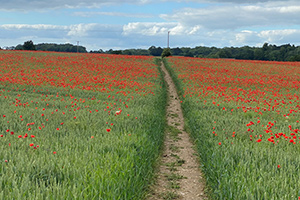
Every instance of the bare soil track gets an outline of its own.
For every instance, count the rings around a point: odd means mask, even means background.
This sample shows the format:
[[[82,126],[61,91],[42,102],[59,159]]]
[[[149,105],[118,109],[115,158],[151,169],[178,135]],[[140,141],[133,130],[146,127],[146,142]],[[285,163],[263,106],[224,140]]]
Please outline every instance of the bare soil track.
[[[204,181],[201,174],[199,166],[199,161],[189,136],[184,130],[184,120],[179,98],[173,81],[162,62],[161,68],[164,73],[164,78],[167,84],[168,92],[167,121],[168,125],[165,142],[164,143],[164,148],[158,171],[156,184],[152,188],[148,198],[149,200],[170,199],[202,200],[207,198],[204,191],[205,187]]]

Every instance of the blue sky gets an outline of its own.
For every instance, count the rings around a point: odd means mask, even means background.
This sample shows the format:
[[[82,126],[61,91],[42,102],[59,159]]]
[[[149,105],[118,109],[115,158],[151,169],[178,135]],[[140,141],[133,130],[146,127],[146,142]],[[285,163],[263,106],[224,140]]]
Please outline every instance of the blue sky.
[[[35,43],[70,43],[75,45],[78,41],[89,50],[99,50],[137,48],[148,48],[152,45],[166,47],[167,43],[167,34],[170,30],[170,47],[177,47],[214,46],[218,47],[233,46],[261,46],[266,42],[278,45],[290,43],[291,44],[300,45],[300,2],[293,0],[270,0],[179,0],[175,1],[169,0],[131,0],[127,1],[115,0],[108,1],[100,0],[0,0],[0,47],[13,46],[24,43],[24,41],[31,40]]]

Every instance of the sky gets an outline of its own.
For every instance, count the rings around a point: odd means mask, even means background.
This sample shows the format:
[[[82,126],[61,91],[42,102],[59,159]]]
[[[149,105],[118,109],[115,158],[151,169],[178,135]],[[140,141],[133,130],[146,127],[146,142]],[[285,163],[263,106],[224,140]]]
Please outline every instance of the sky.
[[[0,0],[0,47],[15,46],[31,39],[35,44],[42,43],[55,43],[59,44],[70,43],[76,45],[77,41],[88,50],[107,50],[111,49],[118,50],[123,49],[140,48],[147,49],[151,46],[167,47],[168,31],[170,48],[179,47],[213,46],[220,47],[262,46],[265,42],[276,45],[289,44],[300,45],[300,0],[290,0],[183,0],[76,0]]]

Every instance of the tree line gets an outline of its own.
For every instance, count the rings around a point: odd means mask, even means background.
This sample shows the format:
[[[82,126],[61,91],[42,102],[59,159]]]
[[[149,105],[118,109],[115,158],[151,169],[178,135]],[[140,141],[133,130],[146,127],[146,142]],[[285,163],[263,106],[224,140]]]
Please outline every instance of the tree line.
[[[68,43],[66,44],[45,43],[36,44],[34,44],[31,40],[29,41],[25,41],[23,45],[19,44],[13,49],[18,50],[29,50],[46,51],[65,52],[72,52],[87,53],[87,51],[85,47],[81,46],[76,46]]]
[[[170,48],[171,55],[176,56],[194,57],[207,58],[224,58],[233,59],[256,60],[281,61],[300,61],[300,46],[286,44],[278,46],[266,43],[261,47],[251,47],[247,46],[239,47],[226,47],[222,48],[212,47],[198,46],[194,48],[186,47],[182,47]],[[161,56],[164,49],[160,47],[151,46],[149,49],[137,49],[115,50],[111,49],[107,51],[100,50],[98,51],[90,51],[90,53],[101,53],[112,54],[135,55],[144,55]]]
[[[222,48],[212,47],[198,46],[193,48],[187,47],[179,47],[167,49],[168,51],[164,48],[152,46],[147,49],[135,49],[115,50],[111,49],[106,51],[100,49],[96,51],[90,51],[89,53],[113,54],[130,55],[162,56],[166,54],[176,56],[194,57],[207,58],[225,58],[234,59],[257,60],[282,61],[300,61],[300,46],[290,45],[292,44],[286,44],[278,46],[266,43],[264,43],[262,47],[251,47],[247,46],[239,47],[226,47]],[[13,49],[20,50],[34,50],[45,51],[68,52],[72,52],[87,53],[86,47],[81,46],[77,46],[70,44],[61,44],[47,43],[35,44],[31,41],[27,41],[22,45],[18,45]],[[164,49],[165,51],[163,55]]]

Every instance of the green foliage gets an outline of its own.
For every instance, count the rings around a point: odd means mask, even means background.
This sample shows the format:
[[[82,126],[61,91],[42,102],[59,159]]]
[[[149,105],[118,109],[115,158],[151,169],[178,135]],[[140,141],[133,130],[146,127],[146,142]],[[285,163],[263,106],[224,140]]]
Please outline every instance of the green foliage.
[[[155,56],[161,56],[161,55],[163,51],[164,50],[160,47],[156,48],[155,46],[151,46],[148,50],[150,54],[150,55]]]
[[[172,56],[170,49],[171,48],[165,48],[162,53],[161,56],[162,58]]]
[[[24,50],[23,47],[24,46],[20,44],[18,45],[13,49],[18,50]]]
[[[222,48],[198,46],[194,48],[186,47],[178,47],[169,49],[170,52],[163,53],[164,50],[160,47],[151,46],[147,49],[136,49],[114,50],[112,49],[105,51],[101,49],[94,51],[90,51],[90,53],[120,54],[125,55],[142,55],[149,56],[147,55],[158,56],[167,55],[191,57],[210,58],[229,58],[233,59],[256,60],[285,61],[300,61],[300,46],[295,47],[294,45],[286,44],[279,46],[264,43],[263,47],[251,47],[247,46],[239,47],[226,47]],[[77,52],[77,46],[70,44],[53,44],[44,43],[35,45],[36,50],[43,51],[70,52]],[[87,52],[85,47],[82,46],[78,46],[78,52],[82,53]],[[13,49],[20,50],[24,50],[23,45],[18,45]]]
[[[294,55],[296,56],[292,56],[288,59],[291,61],[295,61],[299,62],[300,60],[300,55]]]
[[[36,44],[36,50],[43,51],[47,51],[64,52],[73,52],[73,53],[78,51],[80,53],[85,53],[87,52],[85,47],[81,46],[77,46],[70,44],[62,44],[46,43]]]
[[[293,45],[288,44],[279,46],[267,44],[266,42],[261,48],[257,47],[251,47],[247,46],[239,47],[226,47],[222,48],[210,47],[199,46],[194,48],[183,47],[179,48],[178,47],[170,49],[173,56],[197,57],[206,58],[230,58],[234,59],[255,60],[260,60],[283,61],[298,61],[297,55],[300,55],[300,46],[296,47]]]
[[[30,40],[31,41],[28,41],[24,42],[23,46],[23,50],[36,50],[34,43]]]

